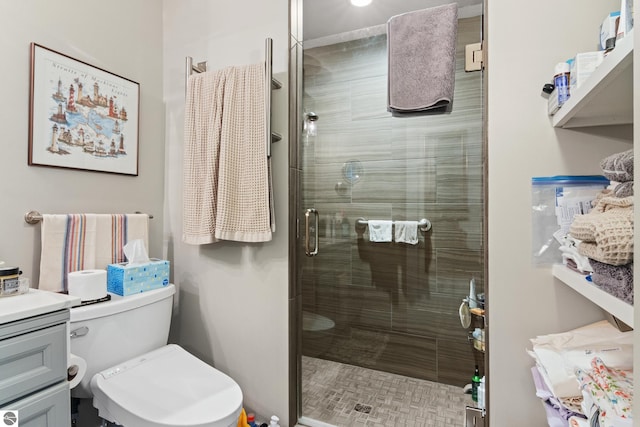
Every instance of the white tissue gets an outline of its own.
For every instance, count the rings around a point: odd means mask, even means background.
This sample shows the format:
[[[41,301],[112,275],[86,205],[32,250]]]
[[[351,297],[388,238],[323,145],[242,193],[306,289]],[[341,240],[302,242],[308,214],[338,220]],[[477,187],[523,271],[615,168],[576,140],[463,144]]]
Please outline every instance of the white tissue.
[[[140,239],[136,239],[131,241],[124,245],[123,250],[127,259],[128,263],[127,265],[132,266],[144,264],[149,263],[150,261],[144,242]]]
[[[87,366],[86,361],[82,358],[72,353],[69,353],[68,362],[68,368],[67,370],[68,374],[69,388],[71,389],[77,386],[81,381],[85,375],[87,370]]]

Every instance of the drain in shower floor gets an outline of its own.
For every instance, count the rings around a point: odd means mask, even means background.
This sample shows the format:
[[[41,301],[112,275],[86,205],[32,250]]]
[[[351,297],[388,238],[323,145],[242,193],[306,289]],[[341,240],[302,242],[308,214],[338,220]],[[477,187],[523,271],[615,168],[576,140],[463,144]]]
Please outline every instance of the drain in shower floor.
[[[357,403],[354,408],[355,411],[363,413],[368,414],[371,412],[372,408],[372,406],[364,404]]]

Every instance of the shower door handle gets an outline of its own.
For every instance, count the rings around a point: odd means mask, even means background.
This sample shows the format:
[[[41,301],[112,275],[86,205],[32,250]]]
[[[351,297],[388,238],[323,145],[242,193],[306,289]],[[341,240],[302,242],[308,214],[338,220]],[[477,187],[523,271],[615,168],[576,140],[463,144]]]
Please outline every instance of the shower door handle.
[[[318,212],[315,208],[310,208],[305,210],[305,252],[306,256],[311,257],[317,255],[319,250],[318,236],[319,222],[319,217]],[[310,217],[313,213],[315,217],[314,228],[315,226],[314,242],[315,242],[313,251],[311,251],[310,246],[311,235],[310,228]]]

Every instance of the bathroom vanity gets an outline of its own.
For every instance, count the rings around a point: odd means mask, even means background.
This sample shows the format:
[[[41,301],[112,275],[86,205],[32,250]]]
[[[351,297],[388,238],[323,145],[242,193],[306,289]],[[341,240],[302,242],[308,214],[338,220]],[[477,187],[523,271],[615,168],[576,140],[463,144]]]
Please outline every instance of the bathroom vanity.
[[[0,411],[16,411],[20,427],[49,426],[53,427],[70,425],[70,392],[67,380],[68,336],[69,308],[80,304],[80,299],[61,294],[32,289],[26,294],[0,298]]]

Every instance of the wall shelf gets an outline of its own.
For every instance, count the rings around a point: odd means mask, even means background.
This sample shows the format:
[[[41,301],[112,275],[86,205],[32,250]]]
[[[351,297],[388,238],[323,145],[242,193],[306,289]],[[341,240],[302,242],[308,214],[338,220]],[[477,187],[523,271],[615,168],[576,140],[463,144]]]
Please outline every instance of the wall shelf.
[[[634,307],[611,295],[605,292],[592,283],[587,281],[584,276],[571,270],[561,264],[557,264],[552,267],[553,276],[592,302],[630,326],[634,325]]]
[[[584,83],[573,93],[569,99],[552,118],[553,127],[568,128],[611,125],[625,125],[633,123],[633,91],[629,89],[633,87],[633,29],[629,34],[618,42],[614,50],[605,57],[602,63]]]

